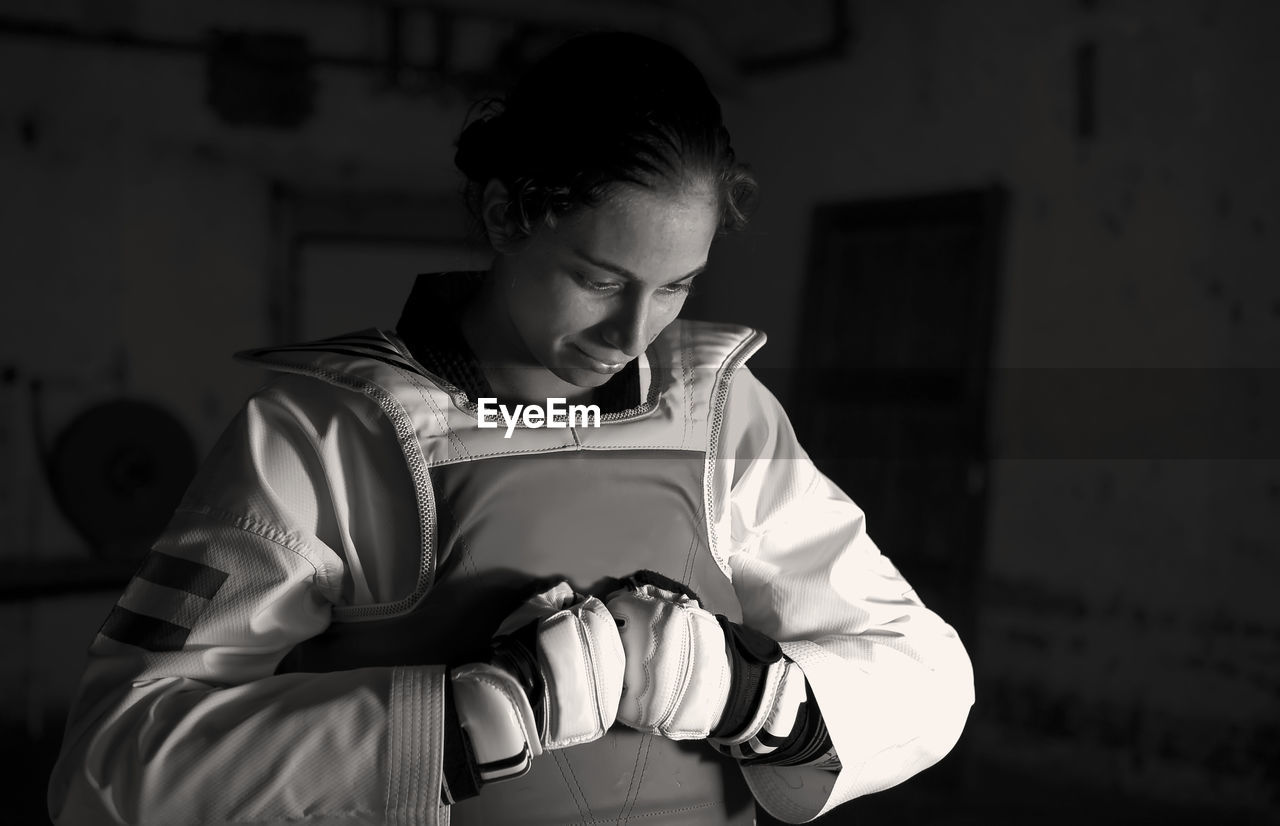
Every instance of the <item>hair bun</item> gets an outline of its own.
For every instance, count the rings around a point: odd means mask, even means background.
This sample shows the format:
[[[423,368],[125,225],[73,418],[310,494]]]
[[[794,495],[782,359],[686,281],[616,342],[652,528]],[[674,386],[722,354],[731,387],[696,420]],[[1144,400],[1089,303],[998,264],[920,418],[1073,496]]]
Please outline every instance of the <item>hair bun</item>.
[[[599,205],[626,186],[678,194],[695,184],[715,189],[721,230],[740,229],[755,192],[754,176],[735,158],[719,104],[696,65],[671,46],[646,36],[619,32],[599,32],[572,37],[543,57],[500,96],[476,101],[456,142],[455,166],[465,175],[464,197],[472,214],[482,226],[485,189],[491,181],[500,180],[506,189],[506,216],[513,221],[512,237],[526,236],[575,210]]]
[[[464,128],[456,143],[457,149],[454,160],[455,165],[470,180],[483,182],[497,176],[503,151],[502,142],[502,115],[494,115],[489,117],[475,120]]]

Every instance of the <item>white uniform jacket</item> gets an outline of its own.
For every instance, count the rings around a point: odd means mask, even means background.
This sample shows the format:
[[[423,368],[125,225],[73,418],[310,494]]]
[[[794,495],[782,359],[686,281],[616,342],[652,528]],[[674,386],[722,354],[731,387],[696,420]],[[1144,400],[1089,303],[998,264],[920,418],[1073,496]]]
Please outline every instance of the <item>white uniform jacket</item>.
[[[375,666],[323,673],[278,673],[278,666],[294,647],[332,625],[407,612],[431,590],[440,563],[434,533],[440,519],[429,486],[433,466],[510,451],[504,428],[478,429],[474,405],[425,373],[395,334],[372,330],[322,342],[251,353],[250,361],[284,372],[252,397],[209,455],[174,517],[95,638],[49,790],[50,812],[58,824],[429,824],[449,821],[440,797],[445,666],[435,663]],[[522,453],[607,449],[621,438],[704,451],[705,542],[710,570],[721,573],[740,604],[743,623],[775,638],[809,681],[843,767],[838,773],[810,767],[745,767],[744,773],[755,799],[782,821],[805,822],[852,798],[892,786],[938,761],[957,741],[974,698],[971,662],[952,628],[926,607],[868,535],[863,512],[809,461],[776,399],[742,364],[764,342],[763,334],[737,326],[678,321],[654,342],[640,368],[644,405],[593,427],[521,429]]]

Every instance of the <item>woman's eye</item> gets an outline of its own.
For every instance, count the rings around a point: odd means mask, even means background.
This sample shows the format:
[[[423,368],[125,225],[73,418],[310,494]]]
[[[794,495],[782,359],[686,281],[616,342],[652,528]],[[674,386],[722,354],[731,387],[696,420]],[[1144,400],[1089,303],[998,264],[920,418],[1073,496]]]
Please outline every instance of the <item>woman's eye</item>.
[[[584,274],[580,273],[575,273],[576,280],[584,287],[592,291],[604,293],[611,292],[621,286],[615,282],[609,281],[601,281],[590,278]]]
[[[684,282],[663,286],[659,291],[669,295],[687,295],[691,293],[693,289],[693,282]]]

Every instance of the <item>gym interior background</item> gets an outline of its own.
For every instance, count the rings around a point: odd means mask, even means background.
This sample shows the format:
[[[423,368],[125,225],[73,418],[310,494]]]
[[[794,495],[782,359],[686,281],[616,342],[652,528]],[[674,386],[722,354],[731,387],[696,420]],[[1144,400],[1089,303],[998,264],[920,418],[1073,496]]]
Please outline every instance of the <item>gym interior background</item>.
[[[763,194],[748,232],[721,241],[686,315],[753,324],[771,337],[752,365],[788,407],[813,457],[867,509],[870,534],[967,641],[977,669],[977,702],[962,742],[945,762],[898,788],[850,803],[823,823],[1276,823],[1280,802],[1280,432],[1280,106],[1280,6],[1261,0],[841,0],[520,2],[516,0],[4,0],[0,6],[0,534],[0,729],[13,757],[4,781],[10,823],[44,823],[44,786],[87,646],[197,462],[263,375],[230,360],[237,349],[391,324],[414,273],[484,265],[460,201],[451,145],[475,97],[494,90],[563,36],[592,29],[628,29],[667,38],[699,63],[722,99],[738,152],[757,171]]]

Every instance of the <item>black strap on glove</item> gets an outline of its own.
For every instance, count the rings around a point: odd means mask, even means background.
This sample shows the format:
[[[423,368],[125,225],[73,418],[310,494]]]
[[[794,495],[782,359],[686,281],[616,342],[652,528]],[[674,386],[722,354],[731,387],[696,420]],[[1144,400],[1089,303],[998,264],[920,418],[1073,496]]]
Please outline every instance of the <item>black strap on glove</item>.
[[[731,679],[729,695],[721,721],[711,733],[711,737],[729,737],[741,730],[750,722],[762,700],[765,688],[764,680],[769,666],[783,658],[782,650],[776,641],[762,633],[733,622],[720,613],[715,616],[725,633],[726,649],[731,665]]]
[[[723,745],[724,740],[743,740],[749,725],[759,725],[763,702],[776,703],[778,687],[774,687],[775,694],[769,696],[770,669],[785,659],[780,644],[768,635],[732,621],[722,614],[715,614],[724,634],[726,652],[730,665],[730,689],[722,717],[710,735],[713,747],[749,765],[814,765],[837,771],[841,765],[808,681],[803,682],[804,699],[795,709],[795,715],[782,730],[769,730],[781,721],[769,720],[769,724],[751,732],[748,740],[733,747]],[[688,585],[650,570],[641,570],[622,581],[634,588],[650,585],[697,600],[698,596]],[[794,669],[796,678],[804,678],[789,660],[786,668]]]
[[[697,594],[687,585],[657,572],[646,569],[642,569],[629,576],[622,579],[622,583],[637,589],[645,585],[651,585],[670,592],[685,595],[691,599],[701,601]]]

